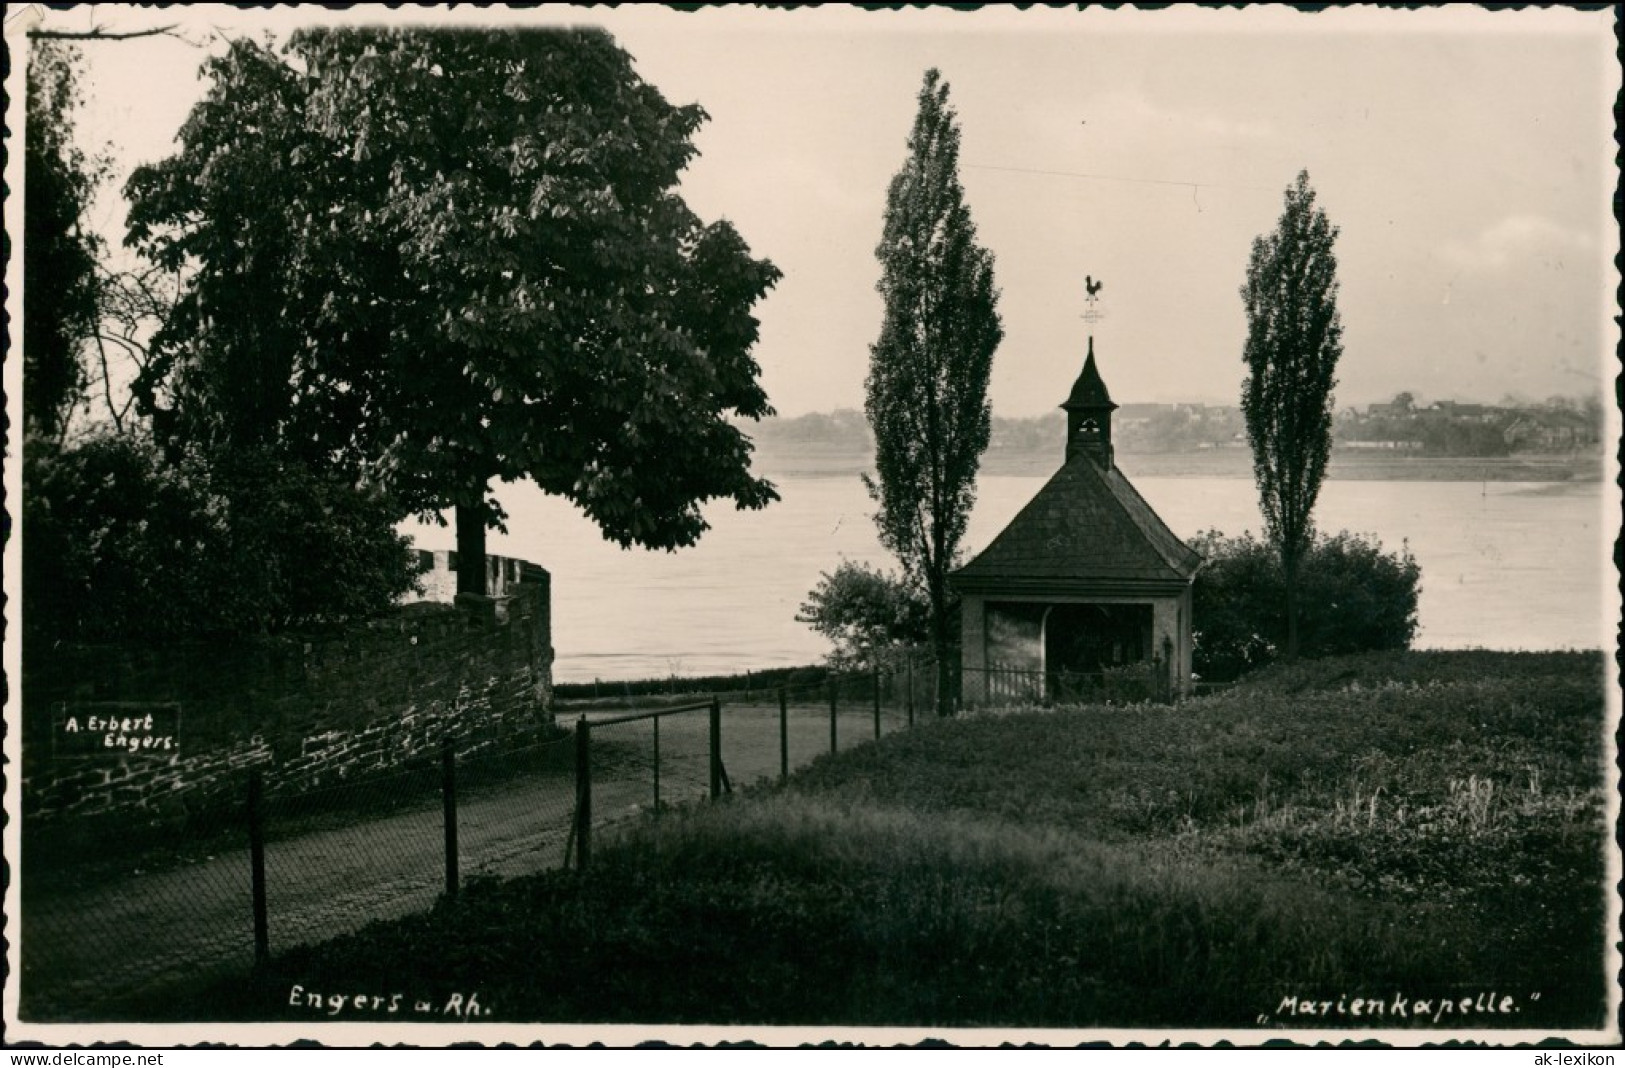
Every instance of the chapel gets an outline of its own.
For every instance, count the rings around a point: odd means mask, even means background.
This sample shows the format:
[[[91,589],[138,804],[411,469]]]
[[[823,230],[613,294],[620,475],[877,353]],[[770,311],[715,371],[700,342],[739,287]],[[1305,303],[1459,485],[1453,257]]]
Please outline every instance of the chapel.
[[[1124,680],[1143,679],[1149,695],[1167,701],[1190,692],[1192,656],[1192,585],[1202,559],[1170,530],[1115,465],[1112,438],[1113,401],[1100,374],[1091,335],[1084,365],[1065,402],[1067,434],[1064,462],[1054,476],[983,551],[949,577],[961,600],[961,701],[965,707],[1007,702],[1087,699]]]

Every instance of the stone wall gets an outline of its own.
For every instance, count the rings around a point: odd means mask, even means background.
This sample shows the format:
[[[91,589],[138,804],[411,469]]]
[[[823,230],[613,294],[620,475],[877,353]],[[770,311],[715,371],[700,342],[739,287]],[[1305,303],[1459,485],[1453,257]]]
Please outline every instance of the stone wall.
[[[432,759],[449,733],[462,755],[535,735],[551,725],[550,591],[547,571],[521,563],[500,597],[461,596],[457,604],[409,603],[375,620],[322,632],[219,643],[23,648],[23,814],[37,821],[63,816],[128,812],[159,818],[191,815],[241,795],[250,767],[261,769],[269,795],[315,789]],[[143,704],[179,705],[173,750],[68,751],[63,731],[70,716],[78,727],[110,707],[123,717]]]

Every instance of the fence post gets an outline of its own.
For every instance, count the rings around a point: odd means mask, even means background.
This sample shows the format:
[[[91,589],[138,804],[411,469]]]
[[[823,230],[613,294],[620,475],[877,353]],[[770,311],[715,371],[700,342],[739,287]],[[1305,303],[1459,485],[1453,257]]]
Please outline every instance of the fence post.
[[[778,689],[781,762],[781,781],[787,779],[789,767],[788,750],[787,703],[787,695],[785,686],[781,685]]]
[[[658,715],[652,719],[653,731],[653,799],[655,816],[658,817],[660,812],[660,725],[661,719]]]
[[[268,922],[263,817],[263,789],[261,771],[255,767],[250,773],[248,788],[248,827],[251,865],[252,909],[256,966],[264,966],[269,960]]]
[[[877,659],[877,661],[873,668],[873,704],[874,736],[877,741],[881,738],[882,729],[881,714],[881,670]]]
[[[577,794],[576,817],[577,869],[584,869],[589,861],[592,814],[591,809],[592,794],[590,758],[590,725],[583,715],[578,721],[576,729],[576,772]]]
[[[1159,683],[1162,690],[1162,699],[1164,703],[1172,703],[1178,696],[1174,671],[1176,663],[1175,649],[1172,640],[1165,634],[1162,644],[1162,653],[1163,671],[1159,673]]]
[[[907,658],[907,681],[906,698],[907,720],[908,726],[912,729],[914,725],[915,707],[914,678],[914,667],[912,655]]]
[[[446,893],[448,900],[456,900],[459,880],[455,776],[455,740],[449,733],[442,741],[442,779]]]
[[[720,797],[722,790],[721,729],[720,701],[713,696],[709,711],[710,757],[710,797],[714,800]]]
[[[838,747],[837,728],[837,695],[838,683],[833,677],[829,683],[830,733],[830,753],[835,753]]]

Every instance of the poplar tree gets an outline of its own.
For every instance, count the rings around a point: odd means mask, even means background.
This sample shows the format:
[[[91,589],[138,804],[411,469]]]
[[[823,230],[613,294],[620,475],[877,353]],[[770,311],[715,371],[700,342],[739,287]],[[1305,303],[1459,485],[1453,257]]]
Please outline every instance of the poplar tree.
[[[975,497],[975,478],[991,432],[987,391],[992,357],[1002,337],[991,254],[979,245],[958,177],[959,128],[938,70],[925,73],[906,161],[889,186],[882,241],[876,251],[883,270],[877,287],[886,302],[881,335],[872,347],[865,408],[876,439],[876,476],[863,479],[879,510],[875,516],[882,544],[898,558],[908,579],[924,589],[929,605],[928,633],[937,664],[938,714],[951,710],[949,570],[953,567]]]
[[[1339,231],[1318,207],[1305,170],[1285,192],[1285,206],[1275,231],[1254,240],[1245,282],[1240,291],[1249,325],[1243,358],[1248,367],[1241,398],[1267,537],[1280,556],[1285,580],[1288,659],[1298,654],[1298,582],[1300,565],[1313,540],[1312,514],[1325,474],[1332,441],[1334,373],[1342,351],[1342,326],[1337,307],[1338,286],[1333,245]]]

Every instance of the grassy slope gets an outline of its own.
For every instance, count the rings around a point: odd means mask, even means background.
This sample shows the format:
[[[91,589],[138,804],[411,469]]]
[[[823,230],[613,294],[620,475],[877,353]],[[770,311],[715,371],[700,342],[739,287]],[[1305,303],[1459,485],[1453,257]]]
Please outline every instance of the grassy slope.
[[[224,1015],[320,1017],[285,1007],[290,988],[395,991],[432,999],[473,989],[499,1019],[552,1020],[1058,1026],[1249,1026],[1283,997],[1515,995],[1528,1015],[1463,1021],[1545,1028],[1601,1026],[1601,659],[1595,655],[1436,654],[1354,658],[1271,672],[1232,692],[1173,708],[1037,710],[948,721],[822,760],[782,789],[641,826],[597,851],[594,870],[472,887],[450,908],[278,959],[260,987],[221,992],[209,1002]]]

